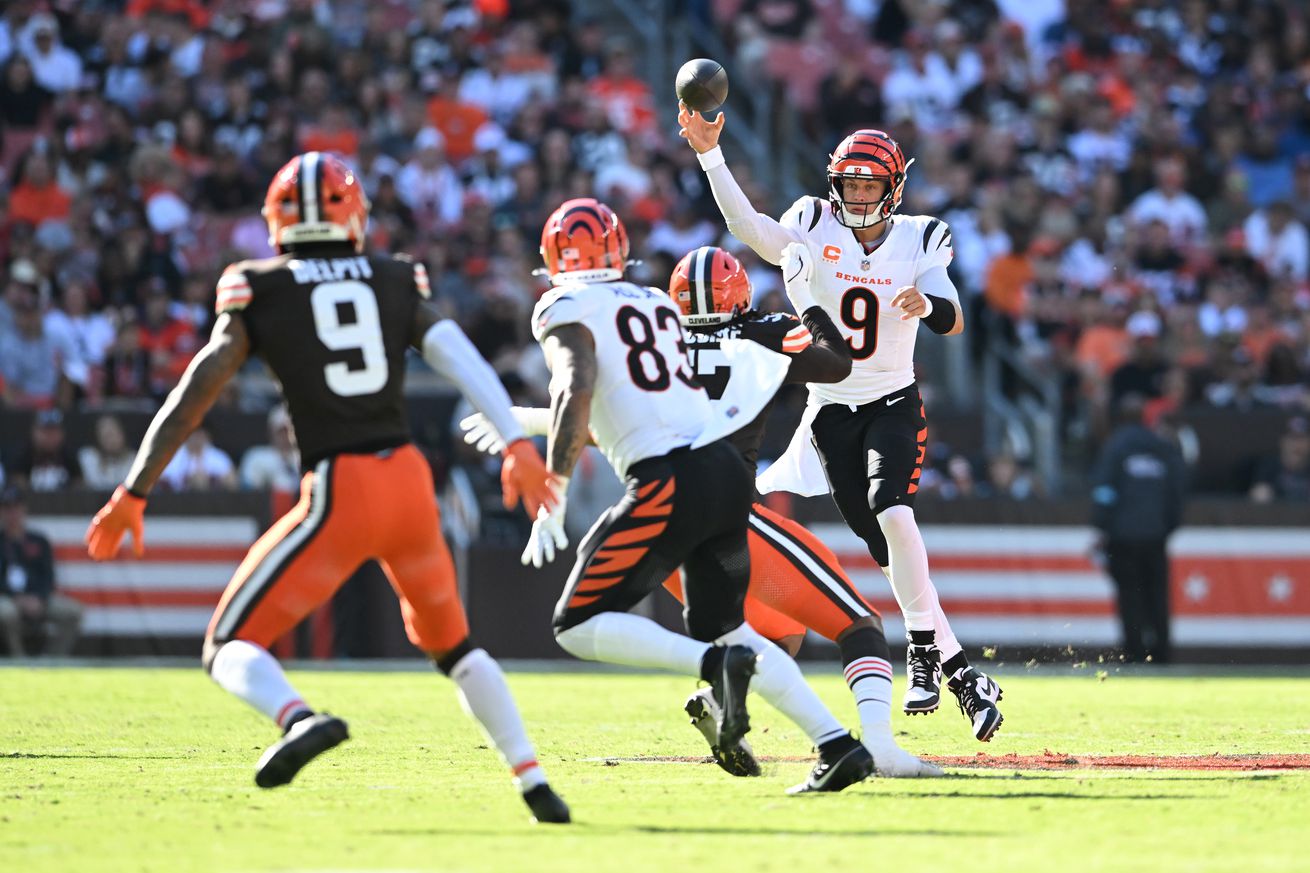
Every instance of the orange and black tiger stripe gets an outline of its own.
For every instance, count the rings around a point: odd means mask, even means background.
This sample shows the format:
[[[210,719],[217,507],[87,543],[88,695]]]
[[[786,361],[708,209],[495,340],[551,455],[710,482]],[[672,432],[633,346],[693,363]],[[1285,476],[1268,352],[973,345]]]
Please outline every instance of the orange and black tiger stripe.
[[[571,609],[587,606],[598,601],[604,592],[620,582],[648,554],[651,547],[666,530],[673,508],[673,499],[676,492],[676,481],[674,476],[645,483],[636,491],[636,502],[610,529],[594,552],[589,556],[585,569],[571,593],[566,606]]]

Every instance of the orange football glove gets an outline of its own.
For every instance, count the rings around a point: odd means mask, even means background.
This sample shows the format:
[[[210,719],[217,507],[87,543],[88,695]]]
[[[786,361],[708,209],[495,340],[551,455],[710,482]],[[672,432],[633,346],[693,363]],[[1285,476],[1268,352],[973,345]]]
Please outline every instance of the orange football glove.
[[[94,517],[84,538],[91,558],[98,561],[112,559],[117,555],[124,534],[131,531],[134,556],[140,558],[144,555],[143,518],[147,501],[128,492],[125,486],[120,485],[106,504]]]
[[[501,473],[504,506],[508,509],[513,509],[521,497],[529,517],[535,519],[541,507],[553,508],[559,500],[552,486],[556,477],[548,471],[543,460],[532,443],[527,438],[521,438],[506,446]]]

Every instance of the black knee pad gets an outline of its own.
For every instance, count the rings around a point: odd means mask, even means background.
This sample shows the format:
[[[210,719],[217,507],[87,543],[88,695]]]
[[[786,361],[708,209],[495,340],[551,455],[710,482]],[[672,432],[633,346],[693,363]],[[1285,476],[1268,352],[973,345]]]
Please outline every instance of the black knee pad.
[[[890,650],[884,634],[881,630],[870,627],[862,627],[852,631],[841,638],[838,644],[842,658],[843,664],[849,664],[860,658],[867,657],[875,657],[890,661]]]
[[[706,616],[702,614],[688,615],[684,610],[684,620],[690,637],[701,642],[712,642],[720,637],[741,626],[743,619],[741,615],[735,617],[722,615]]]

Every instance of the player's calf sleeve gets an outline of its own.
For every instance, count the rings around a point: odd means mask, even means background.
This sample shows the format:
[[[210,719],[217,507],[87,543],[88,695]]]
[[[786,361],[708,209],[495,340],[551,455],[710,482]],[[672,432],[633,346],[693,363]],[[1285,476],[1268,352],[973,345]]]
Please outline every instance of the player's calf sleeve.
[[[751,690],[757,693],[803,730],[816,746],[820,745],[848,733],[806,683],[795,661],[774,644],[752,629],[746,622],[719,638],[716,643],[723,645],[746,645],[757,653],[757,669],[751,683]]]
[[[847,633],[838,642],[844,666],[844,676],[855,700],[865,738],[875,734],[890,736],[892,688],[892,671],[889,648],[885,636],[880,630],[870,627],[862,627]]]
[[[217,648],[210,663],[210,676],[224,689],[243,700],[275,722],[284,730],[300,717],[312,711],[287,679],[280,664],[267,650],[255,644],[242,640],[232,640]]]
[[[934,630],[934,606],[936,599],[930,578],[926,550],[911,508],[900,504],[883,509],[877,517],[888,544],[890,579],[895,597],[901,610],[908,631]]]
[[[556,631],[555,638],[561,647],[577,658],[639,667],[656,668],[695,677],[700,675],[700,663],[710,645],[667,630],[649,619],[625,613],[605,612],[572,627]]]
[[[948,620],[940,605],[939,599],[934,585],[933,590],[934,630],[928,633],[933,638],[929,641],[940,650],[944,671],[949,662],[956,658],[963,658],[963,652],[962,647],[955,636]],[[889,569],[885,566],[881,568],[890,583],[892,578]],[[951,673],[957,666],[967,666],[967,658],[962,664],[958,663],[951,665]],[[918,632],[911,632],[911,642],[919,642],[915,637]]]
[[[510,768],[520,789],[527,791],[547,781],[537,761],[535,751],[526,733],[518,710],[499,665],[483,648],[469,650],[447,669],[442,668],[457,686],[459,698],[464,709],[478,724]]]

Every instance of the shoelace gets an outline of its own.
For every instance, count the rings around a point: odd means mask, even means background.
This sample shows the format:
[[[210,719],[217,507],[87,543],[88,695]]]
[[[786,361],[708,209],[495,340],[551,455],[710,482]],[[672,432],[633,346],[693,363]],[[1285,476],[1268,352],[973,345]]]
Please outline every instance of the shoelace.
[[[957,693],[957,703],[961,711],[971,719],[983,708],[983,699],[976,689],[977,680],[970,679],[965,681],[962,686],[961,691]]]
[[[930,658],[922,654],[912,653],[909,659],[909,667],[911,675],[911,685],[917,687],[932,687],[936,666]]]

